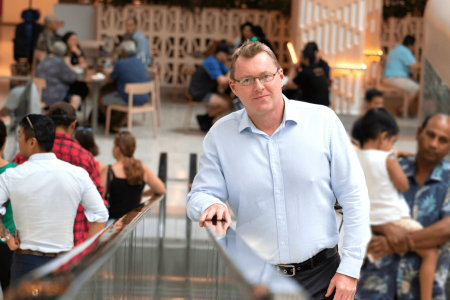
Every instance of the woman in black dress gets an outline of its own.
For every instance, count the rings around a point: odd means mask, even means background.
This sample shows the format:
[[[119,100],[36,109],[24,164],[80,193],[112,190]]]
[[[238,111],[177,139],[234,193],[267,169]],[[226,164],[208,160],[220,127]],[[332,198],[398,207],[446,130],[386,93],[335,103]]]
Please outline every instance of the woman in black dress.
[[[115,163],[104,168],[101,172],[101,183],[105,188],[105,198],[109,204],[109,215],[110,219],[116,219],[120,218],[139,205],[141,201],[141,197],[153,194],[166,194],[165,184],[151,171],[149,167],[133,157],[136,147],[136,138],[129,132],[120,132],[115,136],[113,150],[113,155],[116,160]],[[146,183],[150,186],[150,191],[143,192]]]
[[[78,68],[82,71],[86,71],[87,65],[82,49],[79,47],[77,35],[73,32],[68,32],[63,36],[62,41],[67,45],[67,51],[65,57],[66,62],[71,65]],[[69,89],[68,94],[73,95],[78,95],[82,98],[83,102],[89,93],[89,90],[86,83],[78,80],[71,84]]]

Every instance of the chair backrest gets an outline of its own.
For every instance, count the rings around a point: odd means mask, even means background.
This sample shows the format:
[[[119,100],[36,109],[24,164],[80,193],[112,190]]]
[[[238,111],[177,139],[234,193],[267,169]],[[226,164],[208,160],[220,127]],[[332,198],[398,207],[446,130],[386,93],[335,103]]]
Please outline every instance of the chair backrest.
[[[44,78],[34,77],[33,78],[33,82],[36,86],[38,90],[38,92],[39,100],[42,101],[42,91],[45,87],[46,89],[46,80]]]
[[[129,83],[125,85],[125,92],[128,93],[128,108],[131,109],[133,105],[133,95],[137,95],[144,94],[152,93],[153,97],[152,96],[153,100],[158,96],[155,96],[155,81],[150,81],[152,82],[136,83]],[[152,101],[152,106],[155,106],[155,101]]]
[[[125,92],[129,94],[137,95],[142,94],[146,94],[154,91],[155,89],[155,81],[150,81],[152,82],[136,83],[129,83],[125,85]]]

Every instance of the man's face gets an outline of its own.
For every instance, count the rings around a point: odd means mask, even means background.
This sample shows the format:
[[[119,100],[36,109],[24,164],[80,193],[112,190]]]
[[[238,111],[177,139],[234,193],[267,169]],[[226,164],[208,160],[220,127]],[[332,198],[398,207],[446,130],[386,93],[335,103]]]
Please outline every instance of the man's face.
[[[382,96],[374,96],[371,101],[367,101],[367,110],[369,110],[375,108],[383,108],[384,106],[384,100]]]
[[[248,25],[244,27],[242,31],[243,36],[247,39],[249,39],[253,37],[254,35],[252,31],[252,30],[251,26]]]
[[[220,52],[217,52],[216,57],[219,62],[225,62],[227,61],[229,57],[228,54],[222,51],[218,51]]]
[[[58,21],[56,17],[54,17],[50,20],[52,21],[48,24],[48,29],[54,32],[56,32],[58,28]]]
[[[126,33],[131,34],[135,34],[133,33],[137,30],[137,26],[134,22],[134,20],[127,20],[126,23]]]
[[[27,140],[25,140],[25,134],[22,126],[19,131],[19,137],[18,139],[19,147],[21,155],[25,157],[26,158],[30,157],[30,154],[32,150],[33,137]]]
[[[271,75],[276,73],[274,79],[269,82],[263,83],[257,78],[253,84],[248,86],[242,86],[240,83],[230,80],[230,86],[234,94],[240,99],[250,116],[255,115],[265,115],[274,111],[278,105],[283,105],[282,92],[283,81],[284,77],[282,69],[277,70],[277,68],[269,56],[266,52],[261,52],[254,57],[249,59],[247,59],[239,56],[235,63],[235,70],[234,77],[240,81],[249,77],[259,77],[263,75]]]
[[[418,130],[417,138],[418,144],[418,151],[417,156],[418,156],[425,161],[427,161],[431,164],[436,164],[440,162],[450,151],[450,119],[444,116],[438,115],[431,118],[425,128]]]

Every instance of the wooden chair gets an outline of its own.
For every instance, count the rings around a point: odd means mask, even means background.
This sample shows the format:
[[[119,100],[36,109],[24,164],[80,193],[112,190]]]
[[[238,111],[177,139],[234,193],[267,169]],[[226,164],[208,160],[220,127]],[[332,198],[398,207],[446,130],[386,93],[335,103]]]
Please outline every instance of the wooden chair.
[[[48,54],[44,51],[38,49],[34,49],[33,55],[33,59],[31,67],[31,71],[32,75],[36,75],[35,74],[38,63],[44,60],[47,55]]]
[[[188,101],[187,104],[187,108],[184,121],[183,129],[186,134],[189,131],[190,123],[194,107],[199,106],[205,107],[206,108],[210,106],[210,104],[205,102],[199,102],[193,101],[192,96],[189,92],[190,80],[192,79],[192,75],[195,73],[196,69],[194,68],[186,68],[183,73],[190,78],[188,81],[188,89],[185,94],[186,97]]]
[[[36,86],[38,91],[38,96],[40,101],[41,111],[46,107],[46,105],[42,100],[42,91],[45,87],[46,89],[46,81],[44,78],[34,77],[33,78],[33,82]]]
[[[125,85],[125,92],[128,93],[128,106],[115,105],[111,105],[107,106],[106,120],[105,129],[105,135],[108,136],[110,127],[111,115],[112,110],[114,110],[126,113],[128,118],[127,123],[128,131],[131,132],[132,130],[132,114],[141,113],[152,112],[153,130],[153,137],[156,138],[157,136],[157,118],[155,100],[152,96],[155,95],[155,80],[150,82],[140,83],[129,83]],[[148,94],[148,92],[152,94],[151,102],[145,104],[141,106],[133,106],[133,95]]]
[[[160,92],[161,74],[161,68],[155,67],[148,67],[148,72],[153,75],[155,83],[155,94],[154,96],[156,109],[157,119],[158,126],[161,126],[161,96]],[[145,113],[144,115],[144,120],[145,118]]]

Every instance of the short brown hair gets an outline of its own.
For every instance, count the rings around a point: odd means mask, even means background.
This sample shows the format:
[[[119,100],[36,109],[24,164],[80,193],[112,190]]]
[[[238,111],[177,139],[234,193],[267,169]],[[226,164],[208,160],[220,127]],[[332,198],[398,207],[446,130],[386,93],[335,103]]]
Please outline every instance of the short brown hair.
[[[237,59],[241,56],[247,59],[253,58],[258,54],[262,52],[266,52],[270,57],[272,61],[277,68],[278,71],[281,67],[275,55],[269,47],[262,43],[257,41],[251,41],[247,40],[241,47],[236,50],[232,56],[232,59],[230,71],[230,79],[235,80],[234,74],[235,72],[235,64]]]

